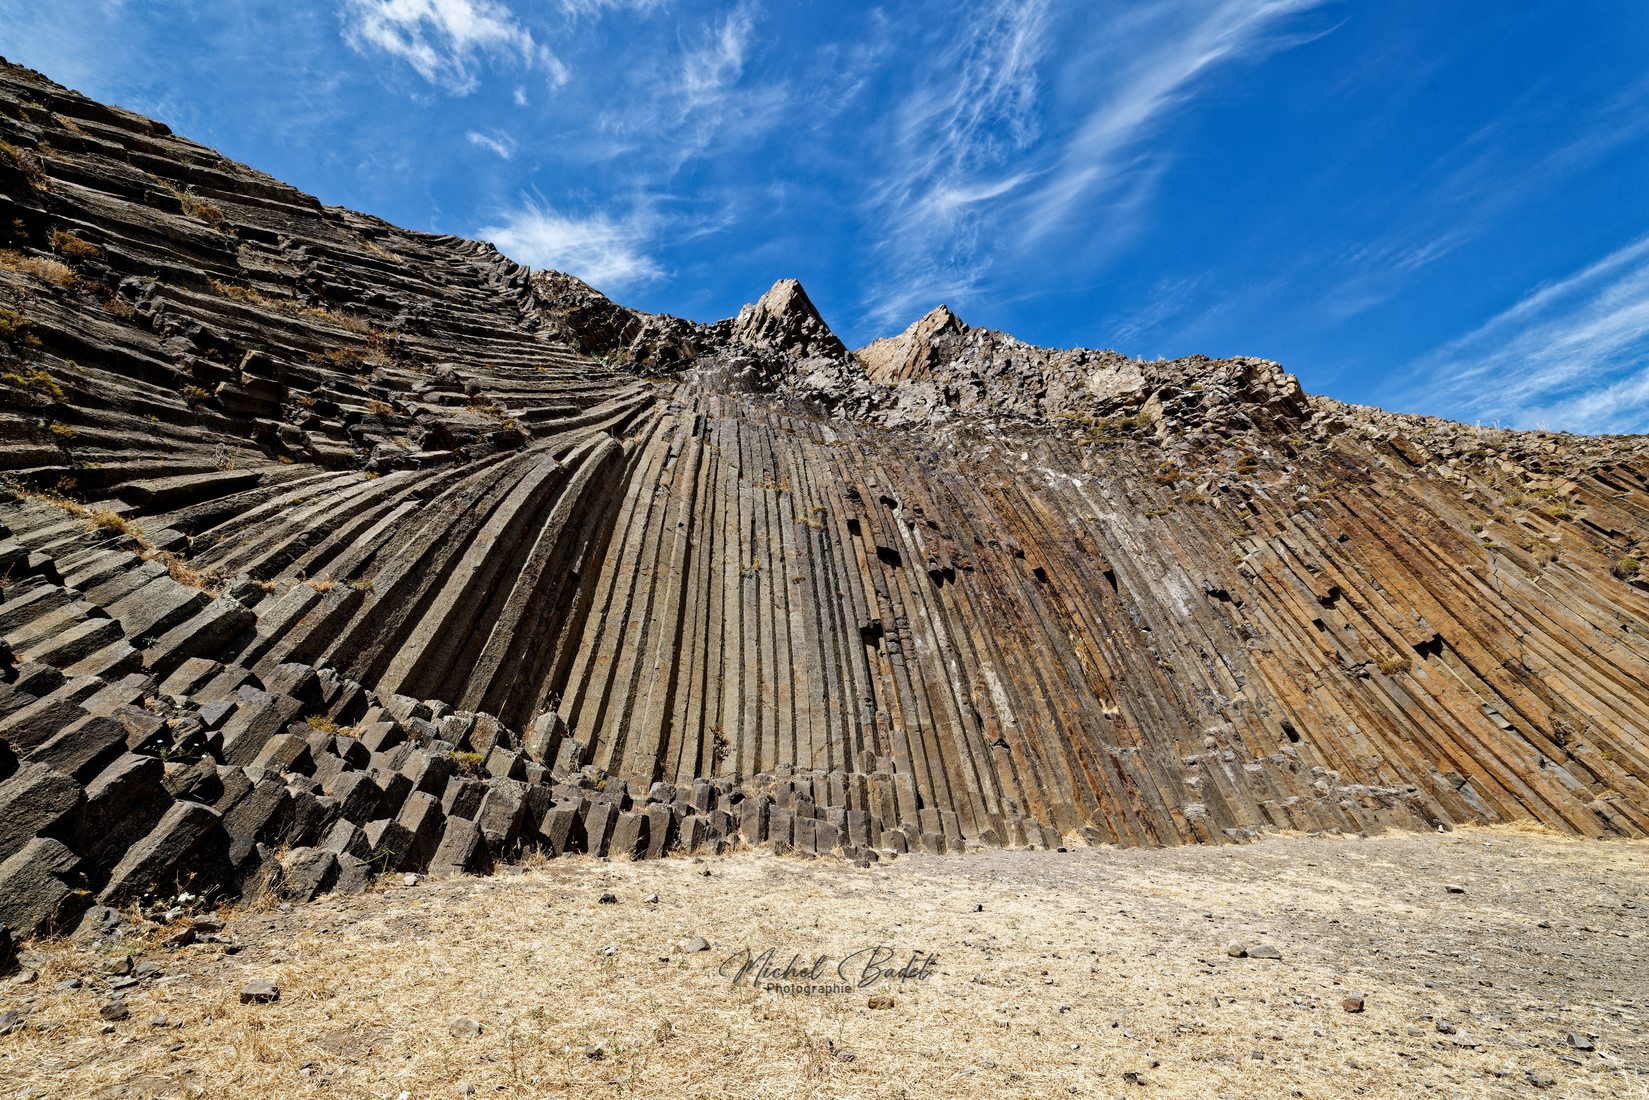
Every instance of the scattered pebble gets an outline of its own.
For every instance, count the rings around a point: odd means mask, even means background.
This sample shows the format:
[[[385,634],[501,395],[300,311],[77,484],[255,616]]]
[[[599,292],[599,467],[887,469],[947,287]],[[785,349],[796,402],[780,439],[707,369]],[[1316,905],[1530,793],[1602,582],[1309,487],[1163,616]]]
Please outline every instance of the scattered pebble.
[[[275,981],[271,979],[257,979],[247,983],[242,989],[240,995],[240,1003],[245,1004],[257,1004],[272,1003],[279,1000],[280,991]]]
[[[197,929],[192,926],[186,926],[159,941],[159,947],[175,950],[191,945],[197,940]]]

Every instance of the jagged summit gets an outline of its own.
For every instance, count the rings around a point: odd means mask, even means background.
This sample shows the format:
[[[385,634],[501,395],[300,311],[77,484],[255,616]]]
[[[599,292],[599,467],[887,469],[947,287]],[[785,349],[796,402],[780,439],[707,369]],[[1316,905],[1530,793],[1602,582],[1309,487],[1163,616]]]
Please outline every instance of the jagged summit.
[[[620,307],[570,275],[542,271],[531,278],[543,307],[584,351],[645,370],[662,370],[788,399],[842,418],[895,428],[1068,429],[1107,424],[1143,428],[1165,435],[1271,427],[1301,427],[1311,414],[1297,380],[1270,361],[1246,357],[1216,360],[1199,355],[1172,361],[1141,361],[1112,351],[1040,348],[996,331],[969,327],[947,306],[938,306],[901,333],[850,352],[830,329],[796,279],[782,279],[734,318],[706,325]]]
[[[758,845],[867,862],[916,849],[1246,841],[1269,829],[1338,833],[1526,820],[1589,836],[1649,834],[1649,768],[1642,702],[1649,684],[1649,458],[1643,441],[1484,431],[1309,399],[1278,364],[1252,357],[1144,362],[1109,351],[1038,348],[935,310],[898,336],[848,352],[792,280],[712,326],[626,309],[567,274],[529,271],[480,243],[405,231],[314,199],[24,70],[0,66],[0,752],[0,922],[62,928],[94,899],[121,906],[185,874],[229,894],[361,889],[375,867],[458,874],[531,850],[646,856]]]
[[[884,386],[929,377],[934,360],[942,355],[941,347],[952,348],[968,331],[967,326],[945,305],[941,304],[911,325],[899,335],[876,340],[855,352],[871,381]]]
[[[758,348],[769,348],[787,355],[804,359],[817,357],[840,358],[847,354],[846,348],[822,318],[799,282],[793,278],[779,279],[757,302],[742,309],[733,322],[732,335],[736,341]]]

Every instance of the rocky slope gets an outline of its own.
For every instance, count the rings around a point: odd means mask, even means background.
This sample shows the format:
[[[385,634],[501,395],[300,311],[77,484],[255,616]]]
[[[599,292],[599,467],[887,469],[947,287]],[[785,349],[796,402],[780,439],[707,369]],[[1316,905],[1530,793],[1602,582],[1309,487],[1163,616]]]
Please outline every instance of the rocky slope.
[[[479,870],[526,847],[646,855],[751,844],[870,859],[911,849],[1242,840],[1269,829],[1366,831],[1529,819],[1591,837],[1649,831],[1649,596],[1636,564],[1649,533],[1649,460],[1643,441],[1487,431],[1309,398],[1278,365],[1259,359],[1138,361],[1110,352],[1038,349],[937,310],[898,336],[850,353],[788,280],[732,319],[708,326],[626,310],[569,276],[523,269],[484,244],[408,232],[317,201],[136,117],[5,66],[0,81],[0,567],[0,916],[31,929],[192,884],[237,893],[359,888],[374,869]]]

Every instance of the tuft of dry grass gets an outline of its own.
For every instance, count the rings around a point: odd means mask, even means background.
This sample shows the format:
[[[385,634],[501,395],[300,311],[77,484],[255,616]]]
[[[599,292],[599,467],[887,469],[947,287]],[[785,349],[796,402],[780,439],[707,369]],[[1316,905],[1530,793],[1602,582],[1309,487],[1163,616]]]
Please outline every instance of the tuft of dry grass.
[[[360,241],[362,248],[368,252],[395,265],[400,265],[405,262],[399,255],[368,238],[362,237]]]
[[[89,514],[85,506],[60,492],[32,490],[9,480],[4,483],[5,488],[18,497],[59,509],[67,514],[79,517]]]
[[[0,253],[0,268],[15,271],[45,283],[65,289],[73,288],[77,281],[75,274],[68,266],[57,260],[48,257],[30,256],[13,249],[2,249]]]
[[[143,557],[147,560],[157,561],[164,565],[172,579],[180,584],[215,594],[217,579],[212,572],[198,568],[169,550],[151,550],[144,551]]]
[[[37,191],[46,191],[50,189],[49,181],[42,167],[38,156],[8,142],[0,141],[0,159],[9,163],[22,174],[29,187]]]
[[[101,255],[101,249],[71,232],[63,230],[54,230],[50,235],[50,242],[53,250],[61,255],[76,259],[95,259]]]
[[[352,737],[356,736],[356,730],[352,727],[341,725],[333,719],[324,715],[309,715],[304,720],[311,728],[331,734]]]
[[[87,517],[89,530],[116,532],[136,540],[138,556],[143,560],[158,562],[164,566],[172,579],[182,585],[215,594],[217,578],[212,572],[198,568],[170,550],[157,549],[149,543],[141,526],[130,519],[108,508],[89,509],[66,498],[49,494],[28,494],[35,498],[62,508],[70,513]]]
[[[269,298],[256,289],[247,285],[226,282],[213,278],[208,278],[208,285],[216,294],[234,300],[269,308],[282,308],[292,303],[285,303]]]
[[[47,369],[14,361],[9,368],[0,372],[0,383],[32,397],[54,403],[62,403],[66,398],[65,392]]]
[[[189,190],[179,188],[162,181],[161,186],[177,199],[184,214],[203,222],[212,228],[222,232],[226,222],[226,215],[221,207]]]
[[[126,517],[110,509],[100,508],[90,512],[88,519],[88,529],[98,531],[114,532],[140,539],[144,536],[142,529]]]

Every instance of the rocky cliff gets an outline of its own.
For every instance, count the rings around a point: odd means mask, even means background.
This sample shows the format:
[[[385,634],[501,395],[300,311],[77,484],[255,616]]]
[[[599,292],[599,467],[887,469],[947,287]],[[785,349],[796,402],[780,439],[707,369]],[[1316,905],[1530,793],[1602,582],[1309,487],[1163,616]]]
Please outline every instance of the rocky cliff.
[[[298,896],[362,886],[374,870],[477,871],[528,848],[649,856],[746,844],[871,860],[914,849],[1241,841],[1263,830],[1368,831],[1522,819],[1593,837],[1649,832],[1649,593],[1637,567],[1649,530],[1649,458],[1643,441],[1484,430],[1309,398],[1277,364],[1250,358],[1141,362],[1113,352],[1039,349],[936,310],[899,335],[849,352],[790,280],[730,320],[707,326],[625,309],[569,275],[524,270],[485,244],[408,232],[316,200],[136,117],[5,66],[0,86],[0,846],[0,917],[28,928],[62,926],[92,902],[118,906],[183,888]]]

